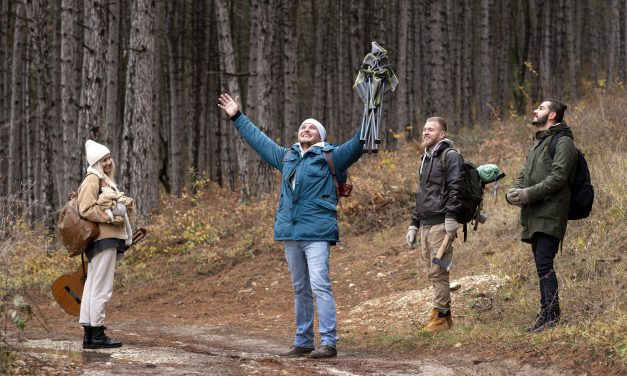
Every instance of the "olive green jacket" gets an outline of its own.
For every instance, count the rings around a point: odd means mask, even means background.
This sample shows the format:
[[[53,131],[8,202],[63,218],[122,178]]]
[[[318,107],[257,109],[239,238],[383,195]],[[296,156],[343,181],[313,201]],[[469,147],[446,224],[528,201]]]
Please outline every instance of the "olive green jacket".
[[[535,136],[535,142],[530,148],[524,165],[513,186],[515,188],[529,188],[529,204],[523,206],[521,210],[521,223],[523,227],[521,239],[526,242],[530,242],[534,234],[539,232],[563,239],[567,226],[570,197],[570,184],[573,180],[578,157],[574,144],[572,132],[565,122],[561,122],[546,130],[537,132]],[[549,144],[552,138],[558,131],[568,137],[561,137],[557,143],[554,158],[550,157],[548,150]]]

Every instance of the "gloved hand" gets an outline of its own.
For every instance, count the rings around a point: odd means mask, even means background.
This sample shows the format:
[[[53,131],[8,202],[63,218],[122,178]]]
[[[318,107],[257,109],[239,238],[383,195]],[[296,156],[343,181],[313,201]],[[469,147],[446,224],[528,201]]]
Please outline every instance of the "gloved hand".
[[[456,237],[456,232],[458,227],[458,223],[457,220],[446,216],[445,221],[445,230],[448,235],[453,239]]]
[[[529,188],[523,188],[525,189],[520,189],[518,192],[518,197],[519,201],[522,205],[526,205],[529,204],[530,200],[529,195]]]
[[[413,248],[417,241],[417,239],[418,227],[412,225],[408,227],[408,231],[406,235],[406,244],[407,244],[409,248]]]
[[[520,189],[516,188],[510,188],[506,193],[506,200],[510,205],[521,206],[519,195]]]
[[[117,203],[115,207],[112,210],[113,215],[118,216],[122,216],[127,213],[127,209],[125,205],[121,203]]]

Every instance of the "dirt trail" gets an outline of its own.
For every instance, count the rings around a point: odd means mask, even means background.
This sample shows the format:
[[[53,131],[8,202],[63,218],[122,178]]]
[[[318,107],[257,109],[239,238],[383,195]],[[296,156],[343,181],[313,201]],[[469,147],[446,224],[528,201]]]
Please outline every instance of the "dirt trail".
[[[80,341],[80,332],[73,322],[57,326],[54,332],[26,332],[22,341],[14,345],[22,351],[15,374],[52,375],[252,375],[482,375],[571,375],[576,373],[560,370],[555,367],[541,368],[532,366],[513,359],[486,360],[467,355],[448,353],[437,359],[423,357],[419,354],[376,354],[342,347],[337,358],[326,360],[316,360],[305,358],[290,358],[279,356],[286,349],[285,344],[280,340],[236,333],[227,325],[181,325],[157,323],[148,326],[143,322],[117,321],[115,330],[108,331],[111,336],[124,341],[124,345],[121,349],[99,350],[83,350]]]
[[[112,300],[108,303],[106,321],[109,335],[124,342],[123,348],[107,350],[82,350],[82,331],[75,318],[65,314],[49,295],[43,294],[33,298],[41,323],[31,320],[16,347],[21,351],[15,374],[42,375],[398,375],[564,375],[581,374],[562,369],[556,364],[544,366],[532,354],[525,360],[512,358],[521,354],[488,352],[486,360],[473,347],[444,347],[441,354],[413,349],[370,347],[367,343],[394,325],[416,330],[409,324],[426,317],[430,293],[428,283],[417,284],[415,278],[407,278],[415,269],[414,254],[393,247],[367,256],[346,246],[335,250],[332,259],[332,278],[338,309],[339,357],[328,360],[280,357],[290,346],[294,329],[293,297],[287,266],[280,250],[271,250],[235,264],[219,272],[213,272],[201,263],[195,266],[173,262],[153,267],[156,278],[151,282],[129,282],[118,278]],[[465,305],[483,306],[498,289],[501,282],[492,276],[470,276],[459,278],[462,286],[456,293],[456,320],[461,323]]]

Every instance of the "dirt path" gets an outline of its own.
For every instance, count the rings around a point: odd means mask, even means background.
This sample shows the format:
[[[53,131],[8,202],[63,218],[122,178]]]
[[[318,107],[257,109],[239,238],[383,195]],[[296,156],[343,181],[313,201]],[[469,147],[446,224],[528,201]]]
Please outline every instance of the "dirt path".
[[[479,359],[470,355],[448,353],[438,359],[426,358],[418,354],[375,354],[348,348],[341,349],[337,358],[326,360],[316,360],[305,358],[287,358],[279,355],[286,350],[284,342],[272,337],[264,338],[235,332],[227,325],[181,325],[156,323],[152,325],[128,321],[117,322],[115,330],[110,330],[109,334],[125,343],[121,349],[101,350],[82,350],[80,339],[80,332],[73,323],[57,326],[54,332],[30,331],[24,334],[24,340],[14,345],[20,349],[20,359],[15,374],[52,375],[262,375],[571,375],[576,373],[560,370],[555,367],[539,368],[511,359]]]

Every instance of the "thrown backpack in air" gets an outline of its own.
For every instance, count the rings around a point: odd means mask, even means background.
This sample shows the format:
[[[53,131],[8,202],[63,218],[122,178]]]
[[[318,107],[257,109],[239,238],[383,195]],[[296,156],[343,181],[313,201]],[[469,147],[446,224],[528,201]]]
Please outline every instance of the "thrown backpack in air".
[[[568,216],[568,220],[576,220],[585,218],[589,216],[592,209],[594,198],[594,189],[592,185],[588,165],[583,153],[576,147],[577,157],[577,162],[574,179],[570,185],[571,193]],[[553,137],[549,144],[548,151],[552,160],[555,155],[556,147],[558,140],[565,134],[558,132]]]
[[[79,211],[76,192],[72,192],[59,217],[58,228],[60,237],[64,246],[68,250],[70,258],[79,255],[85,251],[87,247],[99,234],[99,227],[97,223],[89,221],[81,216]]]
[[[504,177],[505,173],[500,173],[497,166],[493,165],[488,182],[483,180],[475,164],[468,160],[464,159],[459,150],[452,148],[446,148],[440,155],[442,169],[445,177],[447,154],[451,151],[457,152],[463,159],[464,178],[461,185],[462,190],[460,199],[462,206],[457,218],[457,222],[463,225],[464,241],[467,239],[467,231],[468,223],[474,222],[473,230],[477,229],[479,223],[485,222],[486,217],[482,212],[482,208],[484,193],[484,188],[486,184],[495,182]],[[442,195],[444,193],[446,181],[444,182],[441,188]]]

